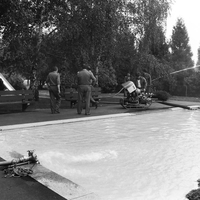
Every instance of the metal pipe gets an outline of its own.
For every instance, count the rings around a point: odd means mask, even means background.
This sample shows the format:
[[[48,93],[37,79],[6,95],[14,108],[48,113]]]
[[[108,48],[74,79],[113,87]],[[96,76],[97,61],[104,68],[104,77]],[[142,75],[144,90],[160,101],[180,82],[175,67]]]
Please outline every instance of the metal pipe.
[[[191,69],[196,69],[194,68],[200,67],[200,65],[197,65],[193,67],[187,68],[180,70],[169,73],[170,75],[173,74],[177,73]],[[159,79],[163,77],[164,76],[160,77],[159,77],[152,80],[152,82]]]

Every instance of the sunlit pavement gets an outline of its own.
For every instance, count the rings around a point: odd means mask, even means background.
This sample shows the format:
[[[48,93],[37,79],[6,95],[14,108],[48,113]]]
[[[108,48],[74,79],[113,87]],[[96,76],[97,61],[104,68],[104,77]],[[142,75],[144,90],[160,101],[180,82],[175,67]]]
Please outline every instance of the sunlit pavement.
[[[165,109],[174,107],[173,106],[160,104],[155,102],[147,109],[139,108],[140,109],[134,108],[124,109],[119,103],[119,98],[121,97],[110,98],[109,101],[104,101],[105,97],[101,100],[97,109],[91,107],[91,116],[85,116],[83,111],[82,115],[77,114],[76,108],[70,108],[70,104],[63,99],[61,105],[60,114],[55,114],[55,115],[50,113],[48,94],[42,96],[38,102],[34,102],[29,106],[25,112],[21,112],[21,108],[19,104],[10,109],[9,106],[0,109],[0,130],[2,126],[6,126],[8,125],[21,124],[38,122],[67,119],[88,118],[94,116],[98,116],[112,114],[126,113],[139,112],[145,112]],[[167,102],[188,106],[200,105],[200,102],[194,102],[180,101],[170,100]]]

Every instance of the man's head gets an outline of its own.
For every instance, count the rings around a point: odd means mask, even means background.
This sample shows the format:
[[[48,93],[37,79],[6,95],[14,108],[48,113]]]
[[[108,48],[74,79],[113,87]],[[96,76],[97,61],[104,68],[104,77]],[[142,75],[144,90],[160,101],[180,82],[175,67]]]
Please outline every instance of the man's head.
[[[58,67],[56,66],[55,66],[52,68],[54,69],[52,70],[57,72],[58,71]]]
[[[91,67],[88,63],[87,68],[87,70],[91,70]]]
[[[140,78],[141,74],[142,73],[138,72],[137,71],[136,76],[137,79]]]
[[[83,69],[91,70],[91,68],[89,64],[87,63],[86,62],[83,66]]]

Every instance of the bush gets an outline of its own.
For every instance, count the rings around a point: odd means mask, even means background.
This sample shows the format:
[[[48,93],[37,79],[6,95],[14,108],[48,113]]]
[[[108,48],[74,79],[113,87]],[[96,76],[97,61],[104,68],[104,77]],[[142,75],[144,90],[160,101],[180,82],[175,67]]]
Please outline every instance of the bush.
[[[167,101],[170,96],[170,94],[165,91],[157,91],[154,93],[154,97],[158,98],[158,100],[165,101]]]

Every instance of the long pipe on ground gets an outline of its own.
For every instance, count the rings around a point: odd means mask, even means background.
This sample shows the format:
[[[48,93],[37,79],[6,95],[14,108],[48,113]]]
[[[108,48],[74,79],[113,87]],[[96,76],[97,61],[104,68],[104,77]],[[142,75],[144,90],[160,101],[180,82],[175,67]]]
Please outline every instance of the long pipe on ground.
[[[157,103],[158,103],[170,106],[174,107],[178,107],[190,110],[191,108],[188,106],[178,104],[172,103],[161,101],[157,101]]]

